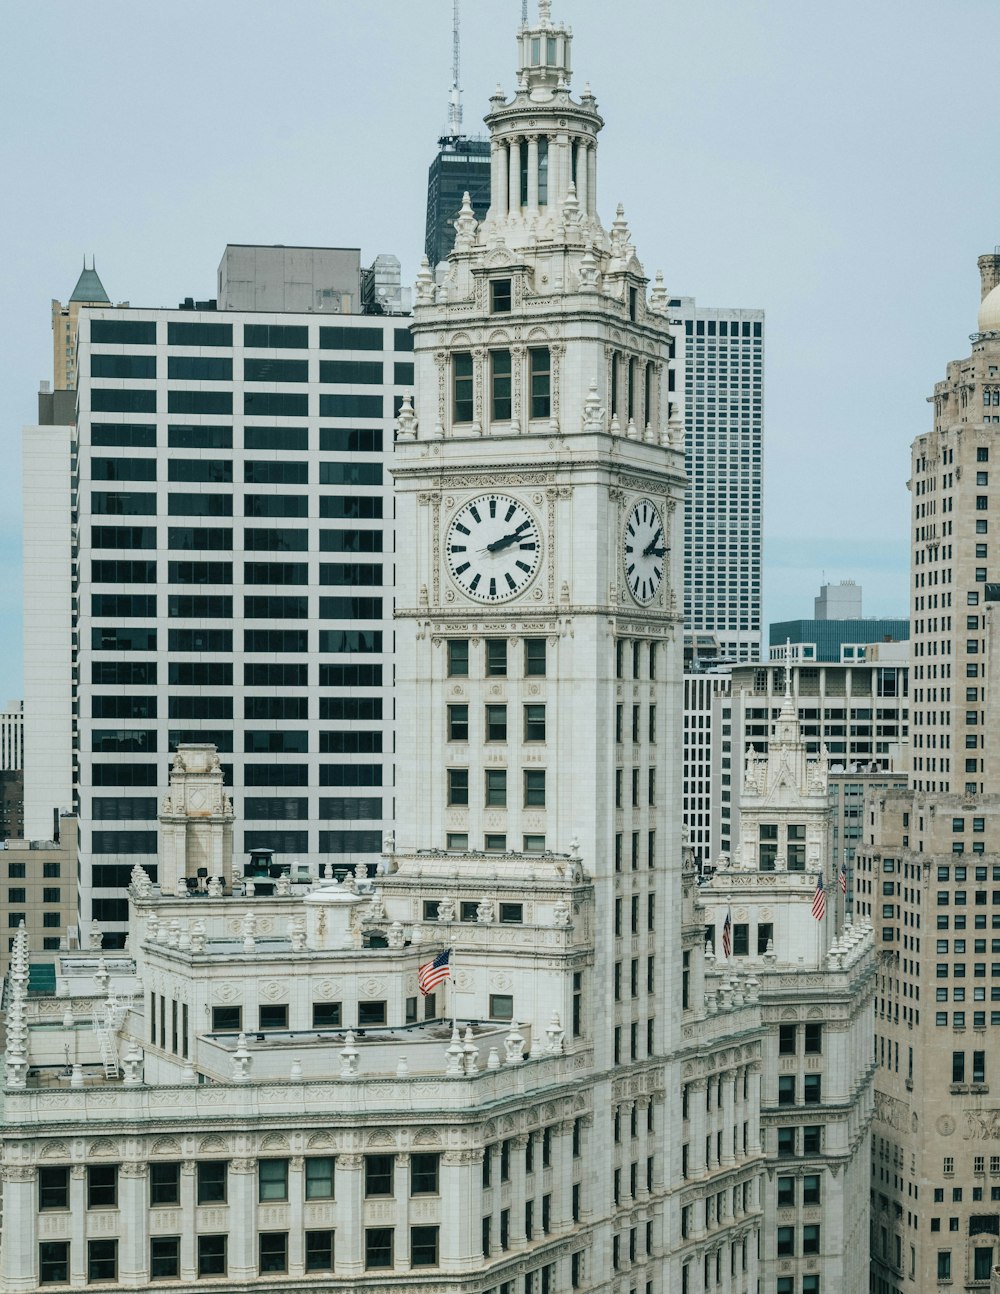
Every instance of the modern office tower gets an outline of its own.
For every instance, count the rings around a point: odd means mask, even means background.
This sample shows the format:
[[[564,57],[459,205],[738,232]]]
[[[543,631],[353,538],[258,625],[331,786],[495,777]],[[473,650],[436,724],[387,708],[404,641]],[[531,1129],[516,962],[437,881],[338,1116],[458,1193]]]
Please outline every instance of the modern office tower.
[[[721,807],[730,805],[733,796],[732,773],[728,757],[724,762],[718,757],[719,742],[722,738],[722,706],[719,699],[729,697],[732,684],[729,667],[715,671],[684,675],[683,819],[687,837],[699,874],[714,860],[719,851],[718,831],[721,821]]]
[[[66,601],[46,652],[64,652],[75,634],[75,794],[80,817],[81,918],[107,926],[109,947],[124,941],[128,876],[136,862],[155,867],[157,796],[169,754],[180,742],[211,740],[219,747],[244,830],[237,849],[269,848],[305,863],[348,866],[377,857],[392,795],[389,742],[391,521],[385,472],[394,407],[411,388],[413,368],[408,320],[332,313],[357,303],[360,265],[357,251],[230,247],[220,268],[220,305],[293,301],[299,313],[255,308],[151,310],[85,309],[79,315],[79,416],[73,439],[76,494],[72,517],[76,615]],[[27,474],[37,495],[51,478],[67,489],[69,465],[35,429],[26,437]],[[29,567],[45,542],[68,547],[70,508],[56,520],[43,502],[25,544]],[[26,606],[29,642],[41,636],[31,597]],[[56,743],[70,727],[67,710],[51,735]],[[35,745],[36,770],[48,768],[44,745]],[[38,533],[43,517],[52,525],[52,535]],[[29,674],[32,695],[45,683]]]
[[[452,79],[448,102],[448,122],[438,142],[439,152],[429,168],[425,236],[425,254],[433,273],[442,262],[446,262],[455,242],[455,223],[462,210],[464,193],[469,194],[473,215],[482,221],[491,206],[491,140],[487,137],[466,135],[463,125],[460,46],[460,0],[453,0]]]
[[[862,618],[862,588],[852,580],[844,580],[835,585],[829,584],[822,585],[819,594],[814,600],[814,620],[857,620]]]
[[[473,212],[477,219],[482,219],[488,211],[490,200],[491,147],[489,138],[463,137],[442,137],[439,141],[439,150],[429,168],[425,241],[425,254],[432,267],[446,261],[455,241],[455,222],[461,210],[464,192],[469,192]]]
[[[176,750],[160,818],[158,883],[138,866],[131,875],[133,958],[59,960],[60,1041],[26,991],[26,939],[14,948],[6,1048],[4,1225],[0,1238],[0,1285],[17,1291],[57,1282],[141,1285],[211,1276],[219,1289],[321,1285],[370,1290],[388,1280],[428,1294],[445,1288],[551,1294],[565,1290],[756,1291],[759,1232],[759,1009],[723,986],[708,1005],[693,862],[682,846],[680,812],[681,621],[679,528],[684,446],[667,395],[674,336],[663,291],[650,295],[621,216],[608,235],[596,214],[596,101],[569,95],[571,33],[541,0],[538,23],[520,29],[517,93],[491,99],[493,203],[481,227],[467,206],[443,285],[421,270],[413,323],[416,400],[401,407],[393,468],[398,519],[398,796],[377,878],[365,868],[299,893],[286,873],[264,892],[238,882],[225,844],[241,825],[222,783],[228,755],[196,743]],[[91,999],[96,982],[101,999],[94,1033],[76,1028],[75,994]]]
[[[12,700],[0,714],[0,841],[10,837],[23,836],[24,804],[23,761],[24,724],[23,702]]]
[[[0,715],[0,771],[20,770],[23,766],[24,752],[24,722],[23,701],[10,701]]]
[[[761,1289],[798,1294],[867,1289],[871,1131],[874,1103],[871,1021],[876,966],[873,930],[869,925],[845,921],[837,860],[832,854],[826,758],[809,758],[790,689],[786,689],[765,758],[749,756],[744,776],[739,845],[731,862],[719,867],[700,892],[716,968],[725,972],[724,989],[751,983],[766,1029],[760,1113],[767,1171],[764,1176]]]
[[[6,975],[17,931],[23,923],[29,947],[37,954],[31,987],[54,989],[53,969],[57,950],[77,947],[77,920],[76,851],[77,825],[75,815],[68,813],[58,818],[49,837],[42,839],[8,838],[0,855],[0,877],[3,887],[6,935],[0,947],[0,975]]]
[[[702,307],[692,297],[676,297],[669,301],[671,316],[683,321],[686,335],[685,362],[685,409],[686,464],[690,483],[685,502],[684,537],[684,615],[687,634],[713,633],[718,637],[721,661],[748,662],[760,660],[762,643],[761,596],[764,318],[763,311]]]
[[[1000,1070],[1000,961],[1000,876],[1000,771],[997,764],[996,502],[991,483],[1000,449],[1000,255],[981,256],[982,299],[970,357],[949,363],[945,380],[935,385],[933,429],[913,441],[911,472],[911,661],[913,776],[911,791],[883,794],[873,806],[857,865],[857,909],[864,905],[878,931],[881,961],[876,1003],[877,1115],[873,1169],[873,1289],[925,1293],[952,1281],[957,1288],[985,1284],[999,1255],[995,1221],[1000,1196],[1000,1156],[996,1155],[997,1119],[987,1095]]]
[[[95,263],[88,269],[84,258],[84,265],[74,290],[65,306],[57,300],[52,299],[53,361],[53,385],[56,390],[76,390],[78,373],[77,356],[77,328],[80,309],[85,306],[111,305],[110,300],[96,271]]]

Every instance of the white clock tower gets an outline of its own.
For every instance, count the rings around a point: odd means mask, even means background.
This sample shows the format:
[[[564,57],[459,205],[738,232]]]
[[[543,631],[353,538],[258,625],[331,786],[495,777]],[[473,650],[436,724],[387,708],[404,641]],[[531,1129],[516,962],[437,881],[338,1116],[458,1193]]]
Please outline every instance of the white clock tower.
[[[591,888],[589,953],[564,967],[567,989],[521,995],[514,1014],[540,1031],[547,1021],[526,1017],[576,993],[580,1029],[567,1032],[567,1047],[580,1046],[580,1078],[592,1081],[595,1145],[612,1147],[623,1113],[617,1099],[626,1090],[647,1092],[643,1115],[662,1153],[620,1170],[601,1169],[590,1211],[609,1228],[597,1261],[611,1280],[627,1223],[613,1245],[616,1211],[644,1199],[661,1219],[664,1181],[676,1176],[679,1149],[664,1132],[664,1060],[678,1045],[680,1025],[681,502],[685,486],[681,417],[682,338],[670,324],[662,281],[650,293],[620,206],[609,233],[597,213],[597,136],[603,124],[589,86],[577,100],[570,94],[572,30],[552,20],[544,0],[536,24],[520,30],[517,91],[510,101],[498,89],[486,119],[492,138],[492,202],[480,224],[467,201],[456,223],[456,246],[437,283],[426,261],[418,278],[414,327],[417,395],[400,417],[394,469],[398,532],[396,633],[398,729],[397,854],[424,858],[424,875],[444,869],[454,893],[486,888],[505,898],[505,885],[538,883],[573,862]],[[457,926],[456,963],[473,968],[483,952],[464,946]],[[547,963],[537,984],[561,972]]]

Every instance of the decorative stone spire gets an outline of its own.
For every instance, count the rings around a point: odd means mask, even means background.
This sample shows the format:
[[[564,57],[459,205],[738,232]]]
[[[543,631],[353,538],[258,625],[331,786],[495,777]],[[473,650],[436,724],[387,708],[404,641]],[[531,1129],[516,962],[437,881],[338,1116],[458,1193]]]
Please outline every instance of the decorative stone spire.
[[[26,1086],[26,1074],[28,1065],[27,1030],[25,1019],[25,1004],[27,993],[28,971],[28,944],[25,926],[22,920],[15,935],[11,951],[8,975],[5,1066],[5,1085],[9,1088],[22,1088]]]

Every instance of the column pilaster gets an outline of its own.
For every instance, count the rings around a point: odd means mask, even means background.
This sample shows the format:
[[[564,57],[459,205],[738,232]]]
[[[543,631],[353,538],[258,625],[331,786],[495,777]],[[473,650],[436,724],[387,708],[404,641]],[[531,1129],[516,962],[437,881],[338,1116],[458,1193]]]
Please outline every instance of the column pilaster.
[[[2,1169],[3,1211],[3,1227],[7,1240],[0,1252],[0,1288],[6,1291],[35,1291],[38,1287],[38,1232],[36,1207],[37,1171],[34,1166],[23,1164],[5,1164]]]
[[[119,1283],[124,1287],[135,1287],[148,1283],[148,1164],[141,1162],[125,1162],[119,1166],[119,1202],[120,1218],[119,1261]]]
[[[86,1166],[82,1164],[73,1164],[70,1171],[70,1283],[74,1285],[82,1285],[86,1283],[87,1262],[86,1257],[86,1203],[87,1181]],[[5,1221],[5,1229],[9,1224]]]
[[[509,154],[509,211],[514,214],[521,214],[521,157],[522,141],[519,137],[511,138]]]
[[[288,1259],[290,1276],[303,1276],[305,1269],[304,1238],[304,1158],[300,1155],[291,1158],[289,1162],[288,1196],[289,1200],[289,1248]]]
[[[528,136],[527,147],[527,211],[529,215],[537,215],[539,207],[539,148],[537,135]]]
[[[337,1249],[337,1267],[349,1276],[360,1275],[364,1270],[364,1211],[363,1188],[363,1156],[359,1154],[341,1154],[336,1159],[338,1218],[343,1218],[347,1225],[338,1225],[336,1237]]]
[[[186,1219],[194,1219],[196,1215],[196,1161],[186,1160],[181,1162],[180,1173],[180,1194],[181,1216]],[[180,1246],[180,1278],[183,1283],[197,1280],[197,1260],[195,1226],[181,1227]]]
[[[253,1279],[257,1273],[257,1256],[254,1250],[256,1239],[256,1180],[257,1160],[253,1158],[236,1158],[229,1162],[229,1200],[230,1223],[228,1237],[228,1273],[230,1280],[236,1281]]]

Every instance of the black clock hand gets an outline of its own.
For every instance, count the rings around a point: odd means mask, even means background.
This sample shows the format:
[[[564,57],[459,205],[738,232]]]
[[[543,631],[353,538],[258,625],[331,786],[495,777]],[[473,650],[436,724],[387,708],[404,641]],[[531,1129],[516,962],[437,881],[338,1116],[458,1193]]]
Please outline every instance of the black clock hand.
[[[523,537],[521,533],[517,532],[513,532],[486,546],[486,551],[491,552],[496,552],[504,549],[519,541]]]
[[[656,545],[662,533],[662,528],[659,528],[651,541],[644,550],[642,556],[648,556],[653,555],[662,556],[664,550],[656,551]]]

